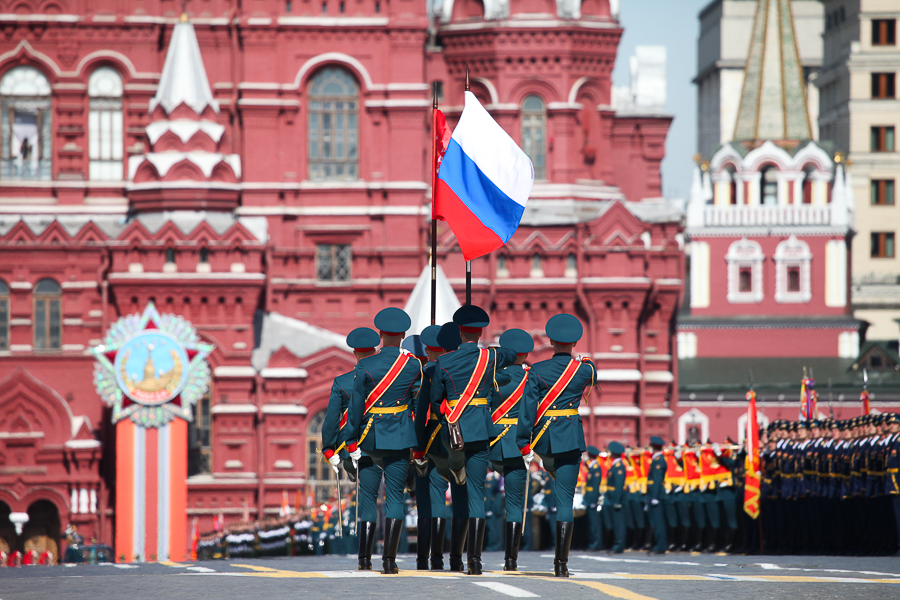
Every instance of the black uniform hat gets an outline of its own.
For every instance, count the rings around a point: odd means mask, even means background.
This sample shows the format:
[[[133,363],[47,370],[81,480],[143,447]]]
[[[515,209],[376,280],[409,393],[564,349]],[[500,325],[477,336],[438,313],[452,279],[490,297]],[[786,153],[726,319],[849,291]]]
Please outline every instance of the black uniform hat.
[[[461,342],[460,330],[458,325],[452,322],[448,322],[441,326],[436,338],[438,345],[448,352],[455,351],[460,346]]]
[[[411,327],[411,320],[408,314],[401,309],[394,307],[388,307],[378,312],[374,320],[375,327],[380,331],[392,335],[398,335],[406,332]]]
[[[661,437],[657,436],[652,436],[649,441],[650,445],[653,446],[664,446],[665,442]]]
[[[560,344],[567,344],[574,343],[581,339],[583,332],[583,326],[577,318],[570,314],[562,313],[554,316],[549,319],[546,325],[545,331],[549,339]]]
[[[600,453],[599,449],[593,446],[588,446],[587,451],[588,455],[591,456],[598,456]]]
[[[480,307],[473,305],[464,305],[455,311],[453,318],[453,322],[459,326],[462,331],[476,331],[488,326],[490,322],[489,316],[485,310]]]
[[[900,423],[900,414],[896,413],[884,413],[884,423],[889,425],[891,424]]]
[[[526,332],[520,329],[510,329],[503,333],[499,339],[499,343],[502,348],[507,348],[512,350],[519,354],[530,353],[534,348],[534,342],[532,337]]]
[[[413,356],[425,358],[427,355],[424,344],[422,343],[420,335],[413,335],[404,339],[402,343],[402,348],[410,352]]]
[[[361,351],[372,350],[380,344],[380,338],[377,332],[370,328],[366,327],[361,327],[353,330],[349,333],[346,339],[347,345],[357,351]]]

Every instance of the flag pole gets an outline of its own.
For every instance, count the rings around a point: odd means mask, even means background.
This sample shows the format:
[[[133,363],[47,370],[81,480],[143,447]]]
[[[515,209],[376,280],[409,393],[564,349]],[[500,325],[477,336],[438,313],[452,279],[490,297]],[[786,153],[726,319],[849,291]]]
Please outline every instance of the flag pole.
[[[471,294],[471,261],[466,261],[466,305],[472,305]],[[465,90],[466,92],[470,91],[469,78],[469,66],[466,62],[465,83]]]
[[[436,137],[437,133],[437,85],[436,81],[433,85],[432,140],[432,156],[433,156],[431,177],[432,181],[432,208],[431,231],[431,250],[430,255],[431,277],[431,309],[430,316],[431,325],[436,325],[436,264],[437,236],[436,221],[434,217],[434,211],[436,196],[437,143]]]

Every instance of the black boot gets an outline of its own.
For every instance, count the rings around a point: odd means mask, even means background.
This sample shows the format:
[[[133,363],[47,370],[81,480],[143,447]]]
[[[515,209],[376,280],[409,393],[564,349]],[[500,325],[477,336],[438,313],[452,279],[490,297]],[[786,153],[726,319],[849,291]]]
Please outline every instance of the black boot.
[[[431,525],[430,533],[431,541],[431,553],[430,566],[431,570],[443,570],[444,566],[443,561],[444,543],[445,539],[446,519],[442,518],[431,518]]]
[[[706,530],[707,534],[707,538],[708,542],[705,546],[704,552],[709,553],[715,553],[716,549],[717,529],[709,526]]]
[[[679,546],[679,543],[677,539],[678,531],[677,527],[667,527],[667,538],[669,542],[667,550],[670,552],[676,551]]]
[[[554,565],[555,577],[569,577],[567,565],[574,528],[574,523],[561,521],[557,521],[556,528],[556,543]]]
[[[517,571],[517,560],[523,529],[523,524],[507,521],[505,532],[505,554],[504,571]]]
[[[704,548],[704,534],[705,528],[695,527],[693,531],[693,534],[695,538],[694,543],[691,549],[694,552],[701,552]]]
[[[467,565],[469,575],[482,575],[482,566],[481,557],[484,538],[485,533],[486,519],[482,518],[470,518],[468,529]]]
[[[634,550],[640,550],[643,544],[644,534],[645,528],[641,528],[635,527],[633,535],[631,549]]]
[[[371,559],[374,547],[376,524],[368,521],[360,521],[358,535],[359,542],[358,565],[358,570],[372,570],[372,564]]]
[[[431,523],[432,519],[428,518],[419,518],[417,521],[417,558],[416,562],[417,570],[429,570],[429,552],[431,548],[431,534],[432,536]]]
[[[450,560],[450,571],[455,572],[464,572],[465,568],[462,559],[463,549],[465,546],[469,522],[467,518],[453,517],[451,521]]]
[[[736,530],[726,526],[725,531],[725,541],[723,551],[727,553],[731,553],[735,552],[735,545],[734,543]]]
[[[387,518],[385,522],[383,557],[383,574],[398,574],[399,570],[396,563],[396,558],[401,535],[405,533],[404,520]]]

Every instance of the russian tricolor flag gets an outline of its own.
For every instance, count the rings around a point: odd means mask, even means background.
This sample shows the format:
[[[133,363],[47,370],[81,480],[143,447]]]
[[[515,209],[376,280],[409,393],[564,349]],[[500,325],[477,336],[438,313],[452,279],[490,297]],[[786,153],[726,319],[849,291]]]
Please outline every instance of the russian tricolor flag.
[[[507,133],[497,124],[472,93],[467,91],[465,95],[465,107],[441,162],[436,186],[434,218],[447,220],[467,261],[487,254],[501,247],[512,237],[518,226],[534,182],[534,170],[530,159]]]

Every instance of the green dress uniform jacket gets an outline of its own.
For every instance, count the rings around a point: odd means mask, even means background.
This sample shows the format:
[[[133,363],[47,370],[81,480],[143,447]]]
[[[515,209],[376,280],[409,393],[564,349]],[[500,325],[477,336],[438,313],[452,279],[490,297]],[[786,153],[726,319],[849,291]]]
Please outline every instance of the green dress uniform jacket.
[[[421,362],[410,356],[399,375],[376,403],[375,408],[382,409],[396,408],[401,410],[392,414],[375,414],[371,412],[364,414],[366,399],[387,373],[400,355],[400,349],[396,347],[386,347],[376,354],[362,359],[355,369],[355,380],[351,399],[346,438],[348,446],[358,441],[368,426],[369,430],[360,446],[365,451],[401,450],[416,447],[417,443],[413,415],[416,397],[422,378]]]
[[[346,423],[343,431],[340,427],[341,417],[348,408],[353,387],[355,370],[336,376],[333,383],[322,428],[322,451],[329,450],[335,451],[345,440],[343,435],[346,430]]]
[[[536,416],[539,404],[549,390],[564,372],[572,357],[566,353],[559,353],[549,359],[535,364],[531,369],[520,411],[516,443],[521,450],[531,447],[533,437],[537,436],[548,420],[553,421],[532,449],[541,456],[564,453],[575,450],[584,452],[586,448],[581,417],[577,415],[557,417],[545,415],[541,420],[536,422]],[[585,388],[592,386],[596,378],[596,371],[592,362],[586,361],[580,364],[573,378],[551,406],[550,410],[578,409]]]
[[[488,349],[490,353],[486,370],[477,387],[473,399],[485,399],[487,403],[476,405],[471,402],[462,413],[458,421],[464,442],[486,441],[495,436],[489,400],[494,389],[496,372],[515,363],[518,354],[512,350],[501,348]],[[449,402],[457,400],[465,389],[475,369],[479,356],[479,348],[475,342],[462,343],[457,350],[440,356],[437,360],[431,388],[431,406],[432,414],[441,414],[441,404],[445,399]],[[441,421],[446,423],[446,414]]]
[[[491,461],[498,463],[508,459],[521,458],[521,454],[516,444],[517,424],[502,425],[498,424],[493,426],[492,438],[499,438],[491,448]],[[497,381],[499,388],[499,393],[493,395],[490,410],[491,414],[513,393],[525,376],[526,372],[522,365],[510,365],[497,374]],[[518,420],[521,405],[524,401],[524,393],[523,398],[512,407],[505,416],[504,419]]]

